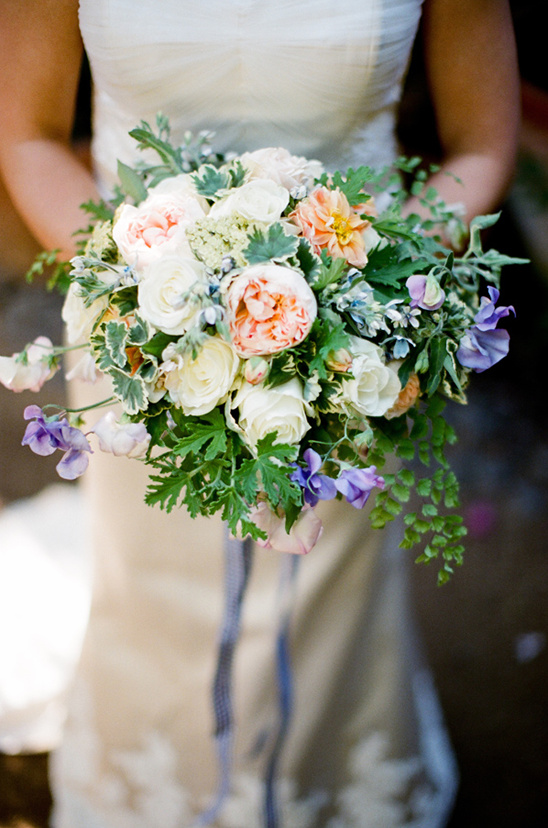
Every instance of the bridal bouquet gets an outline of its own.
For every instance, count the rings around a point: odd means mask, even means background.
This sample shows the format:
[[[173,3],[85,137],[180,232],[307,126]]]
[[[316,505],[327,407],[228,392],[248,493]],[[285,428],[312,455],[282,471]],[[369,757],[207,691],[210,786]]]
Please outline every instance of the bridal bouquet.
[[[441,580],[461,561],[464,526],[456,513],[458,484],[443,451],[456,437],[441,414],[447,397],[463,402],[470,371],[483,371],[506,355],[509,336],[497,324],[512,308],[497,306],[500,268],[511,259],[481,246],[480,230],[497,220],[495,216],[478,218],[470,228],[468,249],[457,257],[439,239],[458,229],[458,218],[429,192],[421,196],[431,209],[431,218],[402,217],[401,206],[407,195],[401,184],[401,173],[415,173],[414,190],[423,190],[423,172],[416,173],[418,161],[399,159],[397,176],[364,167],[329,173],[318,163],[274,147],[225,158],[211,152],[207,136],[173,147],[167,121],[159,117],[156,131],[144,122],[131,133],[144,153],[136,167],[119,164],[120,185],[113,202],[84,205],[94,218],[74,260],[58,269],[57,280],[67,290],[63,313],[70,348],[82,348],[82,358],[68,378],[109,377],[112,396],[96,402],[109,411],[84,428],[86,413],[27,406],[25,444],[40,455],[62,451],[58,474],[71,480],[84,472],[93,446],[118,455],[141,457],[152,469],[146,501],[169,510],[183,503],[192,516],[221,512],[232,532],[280,550],[306,552],[314,545],[322,528],[314,510],[318,501],[344,497],[352,507],[361,509],[374,489],[377,498],[370,516],[373,527],[382,527],[405,507],[414,488],[420,505],[405,514],[404,547],[426,540],[422,561],[441,556]],[[18,355],[0,358],[0,381],[14,390],[37,389],[58,367],[61,352],[42,336]],[[382,473],[386,455],[395,453],[404,462],[395,474]],[[424,475],[417,474],[415,457],[424,465]],[[44,254],[35,270],[53,259]]]

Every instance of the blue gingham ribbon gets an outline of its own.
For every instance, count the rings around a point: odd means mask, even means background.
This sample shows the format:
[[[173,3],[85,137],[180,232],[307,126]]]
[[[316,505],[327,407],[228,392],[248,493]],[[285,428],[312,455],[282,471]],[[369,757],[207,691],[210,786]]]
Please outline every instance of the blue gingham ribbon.
[[[292,609],[294,602],[296,578],[300,555],[284,554],[282,558],[279,591],[279,620],[276,647],[277,681],[278,685],[278,724],[265,774],[264,811],[264,828],[278,828],[280,819],[276,793],[276,779],[279,761],[291,720],[293,704],[293,685],[289,647],[289,634]]]
[[[212,806],[199,817],[197,824],[201,826],[210,825],[216,818],[230,790],[234,731],[234,724],[232,700],[232,664],[240,629],[241,611],[252,563],[253,549],[251,540],[238,540],[232,537],[227,528],[225,539],[225,603],[213,689],[213,704],[215,719],[215,736],[219,767],[219,780],[217,794]]]
[[[197,826],[209,826],[217,817],[230,791],[234,734],[234,724],[232,698],[232,667],[235,650],[239,635],[242,607],[253,559],[253,546],[250,540],[241,541],[234,538],[227,531],[225,539],[225,603],[213,689],[213,703],[215,719],[215,733],[219,770],[219,779],[217,791],[213,804],[198,818]],[[276,642],[276,655],[278,694],[278,721],[265,773],[264,786],[263,818],[265,828],[278,828],[280,819],[276,793],[276,780],[279,761],[290,723],[293,703],[293,688],[289,650],[289,630],[299,556],[284,553],[281,560],[281,572],[279,590],[279,618]]]

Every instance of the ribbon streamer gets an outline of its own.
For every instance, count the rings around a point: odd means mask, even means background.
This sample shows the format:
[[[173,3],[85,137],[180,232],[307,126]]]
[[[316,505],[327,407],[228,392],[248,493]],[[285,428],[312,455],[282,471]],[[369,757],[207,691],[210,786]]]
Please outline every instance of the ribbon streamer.
[[[200,826],[210,825],[216,818],[230,790],[234,733],[234,724],[232,698],[232,666],[235,649],[239,635],[242,605],[251,569],[253,554],[253,545],[250,539],[243,540],[234,539],[226,528],[225,543],[225,604],[219,646],[216,671],[213,686],[213,703],[215,719],[215,736],[219,767],[219,781],[216,797],[211,807],[200,816],[196,824]]]
[[[276,651],[279,715],[278,728],[265,773],[264,818],[265,828],[279,828],[279,812],[275,789],[278,764],[290,724],[293,705],[293,684],[289,648],[289,632],[292,610],[294,602],[296,578],[300,556],[285,553],[282,558],[279,592],[280,606],[278,632],[276,642]]]

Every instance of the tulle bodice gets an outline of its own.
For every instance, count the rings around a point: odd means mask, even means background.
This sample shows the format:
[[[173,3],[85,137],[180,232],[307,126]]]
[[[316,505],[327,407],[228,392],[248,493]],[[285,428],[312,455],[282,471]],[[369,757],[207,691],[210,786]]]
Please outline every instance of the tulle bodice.
[[[188,0],[138,0],[80,0],[80,24],[95,80],[94,142],[93,150],[100,181],[110,184],[114,178],[117,158],[130,162],[136,150],[127,132],[143,118],[151,120],[159,109],[169,116],[176,138],[186,131],[214,130],[216,149],[240,151],[278,145],[333,165],[367,163],[378,167],[390,162],[396,153],[394,138],[395,111],[423,0],[210,0],[206,4]]]

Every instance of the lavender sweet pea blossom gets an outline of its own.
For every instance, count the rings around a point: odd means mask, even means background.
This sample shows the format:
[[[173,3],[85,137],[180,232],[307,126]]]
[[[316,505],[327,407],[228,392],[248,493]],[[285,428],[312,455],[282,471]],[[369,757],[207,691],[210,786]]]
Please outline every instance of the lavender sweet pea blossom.
[[[348,468],[342,471],[340,476],[335,482],[336,488],[346,499],[348,503],[358,509],[361,509],[365,505],[373,488],[376,487],[383,489],[385,484],[384,480],[381,476],[377,475],[375,466],[371,466],[365,469]]]
[[[499,320],[515,312],[512,306],[495,307],[499,297],[499,292],[496,288],[488,287],[489,299],[483,296],[479,309],[474,318],[475,324],[465,334],[461,340],[456,356],[461,365],[470,368],[478,373],[486,370],[506,356],[509,349],[509,335],[507,331],[495,329]]]
[[[35,419],[27,427],[21,445],[28,445],[34,453],[44,456],[52,454],[58,449],[65,452],[61,460],[56,467],[59,476],[67,480],[72,480],[82,475],[87,468],[89,460],[86,453],[91,452],[91,448],[84,434],[78,429],[71,426],[66,418],[62,419],[47,420],[39,406],[32,405],[26,407],[24,411],[25,420]]]
[[[493,330],[481,331],[474,325],[462,338],[456,356],[461,365],[471,369],[478,373],[482,372],[493,366],[507,355],[509,348],[509,333],[504,330]]]
[[[445,293],[434,275],[429,274],[427,275],[413,275],[408,278],[406,283],[411,299],[410,306],[414,308],[418,307],[424,310],[434,311],[441,307],[445,299]]]
[[[43,456],[47,456],[53,453],[58,449],[64,449],[61,423],[58,419],[50,421],[46,420],[41,408],[35,405],[30,405],[25,408],[24,413],[24,420],[36,419],[27,426],[21,445],[28,445],[34,453]]]
[[[508,316],[511,312],[515,314],[514,306],[501,306],[497,308],[495,305],[499,298],[500,294],[499,290],[491,286],[488,286],[489,299],[482,297],[479,309],[474,318],[476,328],[482,331],[494,330],[501,318]]]
[[[304,499],[307,504],[313,507],[317,504],[319,500],[329,500],[336,497],[337,491],[336,482],[328,476],[318,473],[322,465],[322,460],[319,454],[309,447],[304,453],[303,457],[307,464],[306,468],[297,465],[294,471],[289,478],[300,485],[304,491]]]

